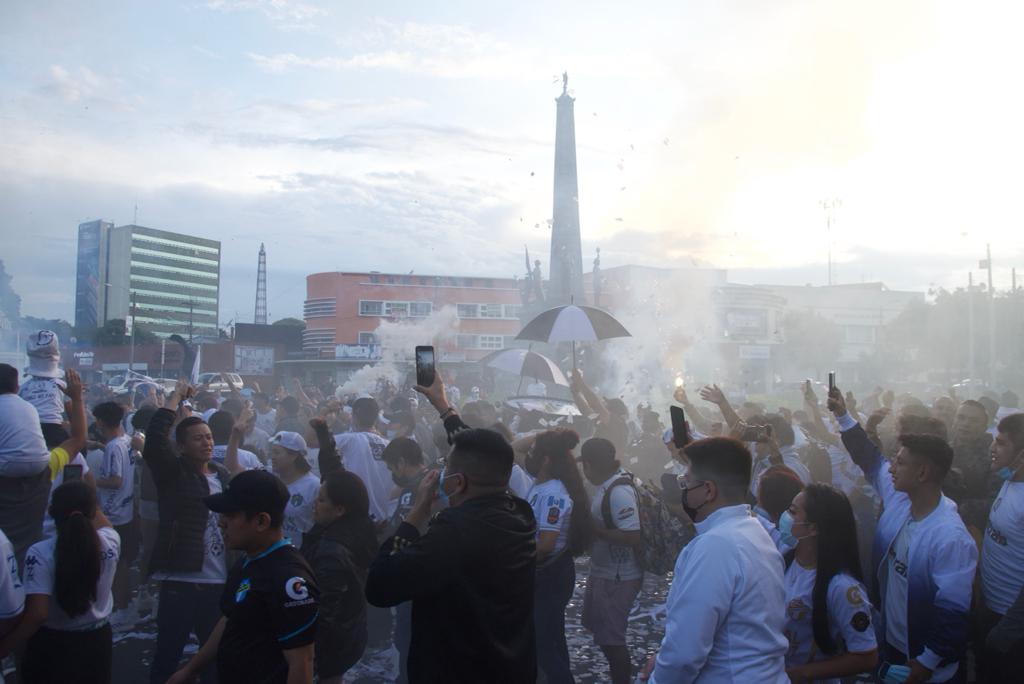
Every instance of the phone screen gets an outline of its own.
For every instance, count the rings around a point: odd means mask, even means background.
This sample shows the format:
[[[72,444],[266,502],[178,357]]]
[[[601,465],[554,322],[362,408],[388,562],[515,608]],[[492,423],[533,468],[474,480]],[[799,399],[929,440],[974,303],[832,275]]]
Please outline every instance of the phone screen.
[[[83,471],[83,467],[80,465],[65,465],[63,471],[63,482],[69,482],[82,479]]]
[[[830,371],[828,375],[828,382],[829,392],[833,391],[835,388],[836,375],[835,371]]]
[[[670,415],[673,432],[673,443],[678,448],[683,448],[689,443],[690,439],[685,421],[684,412],[682,408],[675,406],[670,406]]]
[[[435,365],[434,348],[430,346],[417,346],[415,352],[415,360],[416,366],[417,384],[423,387],[428,387],[434,383],[435,375]]]

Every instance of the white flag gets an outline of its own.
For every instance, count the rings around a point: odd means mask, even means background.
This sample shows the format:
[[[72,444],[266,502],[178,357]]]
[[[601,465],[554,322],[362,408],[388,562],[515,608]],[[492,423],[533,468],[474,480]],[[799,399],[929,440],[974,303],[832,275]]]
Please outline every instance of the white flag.
[[[196,349],[196,354],[190,377],[190,383],[194,385],[198,383],[198,378],[200,373],[201,357],[201,344]]]

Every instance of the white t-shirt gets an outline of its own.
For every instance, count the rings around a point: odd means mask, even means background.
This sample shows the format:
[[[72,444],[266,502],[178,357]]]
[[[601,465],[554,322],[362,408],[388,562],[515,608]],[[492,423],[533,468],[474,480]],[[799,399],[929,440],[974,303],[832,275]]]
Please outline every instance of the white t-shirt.
[[[335,435],[335,443],[345,468],[360,477],[368,490],[371,517],[378,522],[387,520],[393,507],[391,503],[391,495],[394,485],[390,472],[380,456],[389,442],[375,432],[348,432]]]
[[[832,655],[822,653],[815,642],[812,618],[813,592],[817,570],[804,568],[794,561],[787,570],[785,576],[786,600],[786,626],[785,635],[790,643],[785,660],[788,667],[824,660],[845,652],[860,653],[870,652],[878,647],[871,621],[871,606],[867,599],[866,589],[854,578],[845,574],[835,575],[830,582],[827,594],[827,604],[829,632],[838,650]],[[830,684],[838,684],[838,679],[818,680]]]
[[[313,507],[319,492],[320,483],[318,478],[313,474],[309,472],[287,486],[290,496],[288,503],[285,510],[283,528],[284,536],[291,539],[294,546],[301,547],[303,539],[303,534],[311,529],[314,523]]]
[[[982,547],[981,562],[982,586],[986,605],[993,611],[1003,615],[1010,609],[1024,585],[1024,482],[1014,482],[1006,481],[1003,485],[992,507]]]
[[[42,434],[38,412],[34,406],[13,393],[0,394],[0,477],[25,477],[39,474],[49,463],[49,452]]]
[[[53,491],[62,484],[64,483],[64,469],[61,467],[52,483],[43,523],[43,539],[47,539],[52,537],[56,534],[55,525],[52,517],[49,512],[49,507],[52,502]],[[69,461],[68,465],[78,465],[82,466],[82,473],[83,477],[90,472],[88,463],[84,456],[79,452]]]
[[[218,524],[218,514],[211,511],[208,517],[207,525],[204,531],[204,553],[202,570],[190,572],[178,572],[160,571],[153,573],[153,578],[157,580],[166,580],[188,582],[199,584],[222,584],[226,582],[227,570],[226,550],[221,530]],[[210,494],[221,493],[223,488],[218,477],[213,473],[206,473]]]
[[[791,469],[801,480],[806,485],[811,484],[812,480],[810,473],[797,454],[792,446],[781,448],[782,464]],[[758,494],[759,483],[762,476],[772,465],[768,457],[764,457],[754,460],[750,491],[752,496],[756,498]]]
[[[0,619],[10,619],[20,615],[24,608],[24,592],[18,569],[18,565],[13,547],[6,535],[0,529],[0,555],[4,562],[4,567],[0,569]]]
[[[511,472],[509,482],[509,490],[516,496],[523,499],[527,499],[530,491],[534,484],[533,478],[519,465],[514,463]]]
[[[643,571],[638,562],[633,548],[614,545],[596,536],[591,551],[591,576],[606,579],[632,580],[642,578]],[[620,485],[611,489],[609,499],[612,521],[616,529],[624,531],[640,531],[639,506],[637,496],[632,486]],[[599,486],[595,491],[591,501],[591,514],[595,524],[605,530],[606,525],[602,512],[602,504],[605,494],[611,484],[626,473],[619,471]]]
[[[118,562],[120,551],[120,537],[112,527],[105,527],[97,530],[100,541],[101,559],[101,570],[96,589],[96,599],[84,613],[71,618],[61,609],[54,596],[56,537],[36,543],[27,552],[25,562],[24,590],[26,595],[41,594],[50,596],[48,616],[44,626],[57,630],[80,630],[100,626],[110,615],[114,605],[111,588]]]
[[[269,458],[269,443],[270,435],[259,427],[255,426],[251,432],[245,437],[245,444],[252,447],[255,451],[257,458],[264,459]]]
[[[908,620],[907,616],[908,596],[908,574],[909,549],[914,532],[918,523],[911,519],[904,524],[890,547],[886,561],[887,566],[885,603],[886,639],[888,643],[904,654],[908,654]]]
[[[238,459],[241,466],[246,470],[257,470],[264,469],[263,464],[253,452],[239,448],[238,451]],[[212,454],[212,460],[221,465],[224,465],[227,447],[226,443],[225,445],[215,445]]]
[[[35,407],[39,415],[40,423],[62,424],[66,398],[62,390],[66,385],[62,379],[31,376],[20,388],[19,395]]]
[[[271,409],[266,413],[262,413],[256,412],[256,427],[260,429],[269,435],[275,434],[277,418],[276,410]]]
[[[547,558],[547,562],[554,560],[568,545],[573,502],[564,484],[559,480],[549,480],[542,483],[534,484],[528,493],[526,499],[532,508],[536,520],[538,533],[554,531],[558,533],[555,545],[551,553]]]
[[[102,510],[114,526],[127,524],[133,519],[134,471],[134,455],[130,445],[130,438],[123,435],[110,440],[105,446],[102,462],[97,479],[105,479],[115,476],[121,476],[121,486],[116,489],[97,487],[97,492]]]

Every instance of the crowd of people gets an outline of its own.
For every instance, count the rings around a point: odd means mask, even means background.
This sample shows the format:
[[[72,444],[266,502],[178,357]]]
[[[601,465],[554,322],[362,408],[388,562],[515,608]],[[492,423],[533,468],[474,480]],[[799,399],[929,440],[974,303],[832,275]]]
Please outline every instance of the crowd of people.
[[[477,387],[463,394],[438,378],[427,387],[380,382],[367,393],[347,395],[332,384],[217,390],[180,381],[172,392],[152,382],[117,397],[62,368],[55,334],[41,330],[29,340],[27,373],[0,363],[0,549],[8,563],[0,574],[0,656],[10,681],[56,683],[128,681],[113,668],[113,631],[155,619],[156,643],[148,675],[151,684],[202,682],[340,683],[368,651],[394,644],[402,683],[574,682],[573,656],[566,641],[566,611],[576,589],[578,568],[587,567],[580,622],[606,660],[606,682],[720,682],[1024,682],[1024,416],[1012,391],[962,400],[952,391],[926,398],[877,389],[865,396],[803,384],[799,406],[767,406],[708,385],[693,398],[680,386],[673,395],[688,421],[672,429],[652,407],[604,397],[574,370],[570,390],[582,416],[557,418],[492,402]],[[671,569],[661,645],[649,659],[629,643],[627,625],[646,576]]]

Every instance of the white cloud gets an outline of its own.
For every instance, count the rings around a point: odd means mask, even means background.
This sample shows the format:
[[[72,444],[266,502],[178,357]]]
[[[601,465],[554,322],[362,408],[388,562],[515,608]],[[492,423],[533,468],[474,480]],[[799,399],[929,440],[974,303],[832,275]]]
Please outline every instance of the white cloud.
[[[210,9],[227,13],[241,11],[257,11],[279,27],[286,30],[312,28],[315,24],[317,19],[327,14],[326,10],[303,0],[208,0],[206,6]]]

